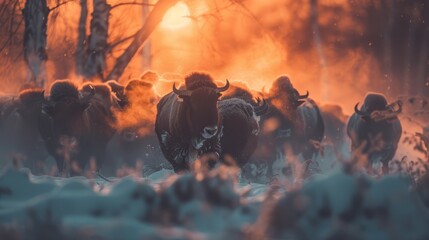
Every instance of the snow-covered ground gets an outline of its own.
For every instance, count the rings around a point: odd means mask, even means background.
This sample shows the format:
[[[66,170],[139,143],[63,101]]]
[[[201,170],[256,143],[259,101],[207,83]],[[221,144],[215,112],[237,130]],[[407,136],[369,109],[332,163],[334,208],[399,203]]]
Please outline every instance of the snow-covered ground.
[[[146,178],[112,178],[110,183],[100,179],[88,179],[83,177],[63,178],[33,175],[27,171],[10,169],[0,175],[0,239],[263,239],[429,239],[429,210],[413,187],[413,180],[404,176],[390,176],[374,179],[358,172],[346,173],[340,167],[327,173],[314,175],[305,181],[298,188],[291,184],[288,190],[280,182],[269,184],[261,184],[249,183],[225,172],[216,172],[203,175],[197,174],[175,175],[169,170],[162,170],[153,174]]]
[[[250,172],[256,175],[252,178],[244,178],[237,169],[219,168],[207,173],[203,170],[178,176],[170,170],[140,169],[150,175],[137,173],[132,176],[108,179],[79,177],[66,178],[34,175],[27,169],[4,168],[0,176],[0,240],[7,239],[189,239],[328,239],[332,240],[355,239],[401,239],[420,240],[429,239],[429,165],[424,166],[426,148],[421,148],[419,134],[427,122],[417,123],[418,118],[404,117],[402,123],[405,129],[396,155],[391,164],[391,175],[385,176],[376,173],[369,177],[358,163],[347,159],[353,159],[346,137],[341,146],[323,143],[323,153],[314,159],[314,166],[310,166],[310,175],[302,169],[303,163],[294,157],[282,156],[273,163],[271,177],[267,179],[265,166],[250,166]]]

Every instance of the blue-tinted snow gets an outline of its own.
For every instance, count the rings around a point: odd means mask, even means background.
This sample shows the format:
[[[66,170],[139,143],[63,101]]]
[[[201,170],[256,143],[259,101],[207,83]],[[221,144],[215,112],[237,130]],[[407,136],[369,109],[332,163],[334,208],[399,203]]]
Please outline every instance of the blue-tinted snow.
[[[82,239],[168,239],[247,239],[251,236],[263,236],[282,239],[293,236],[298,239],[328,239],[335,236],[346,237],[341,239],[391,239],[396,236],[400,239],[429,239],[429,212],[419,197],[411,188],[411,179],[403,176],[390,176],[374,179],[364,174],[347,174],[339,168],[324,174],[318,174],[303,183],[302,187],[290,190],[277,186],[276,197],[272,196],[274,185],[251,183],[243,181],[236,182],[228,178],[216,176],[207,176],[199,180],[193,175],[174,176],[167,170],[155,173],[147,178],[134,178],[112,179],[110,183],[100,179],[87,179],[82,177],[66,179],[32,175],[26,171],[9,170],[0,175],[0,233],[12,229],[22,234],[41,235],[42,228],[56,238],[68,236],[78,237]]]

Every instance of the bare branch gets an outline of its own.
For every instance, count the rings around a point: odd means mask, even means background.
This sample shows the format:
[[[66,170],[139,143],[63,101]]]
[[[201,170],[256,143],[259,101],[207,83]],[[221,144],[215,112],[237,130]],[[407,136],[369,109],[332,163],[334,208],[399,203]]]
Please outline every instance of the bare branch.
[[[132,35],[119,40],[115,42],[109,44],[109,46],[107,50],[107,52],[111,52],[114,48],[123,43],[130,40],[136,36],[138,34],[136,33]]]
[[[13,32],[12,31],[10,36],[1,48],[0,47],[0,52],[2,52],[10,42],[11,40],[12,42],[12,36],[16,34],[18,31],[24,19],[21,19],[19,23],[18,24],[18,25]]]
[[[5,11],[9,9],[9,4],[13,3],[10,1],[4,1],[2,4],[2,8],[0,10],[0,16],[2,16],[4,12]]]
[[[0,45],[0,52],[3,52],[4,49],[13,45],[21,44],[20,39],[18,41],[17,32],[22,28],[20,28],[24,19],[19,16],[20,9],[19,0],[12,0],[10,1],[5,1],[1,3],[0,8],[0,20],[4,27],[1,32],[0,35],[5,36],[1,38]]]
[[[112,6],[111,9],[113,9],[121,6],[130,5],[134,5],[149,6],[155,6],[155,4],[144,3],[134,2],[123,2],[125,3],[120,3]]]
[[[108,80],[113,79],[117,79],[121,76],[131,60],[137,52],[139,48],[143,45],[160,22],[161,22],[164,15],[168,10],[178,2],[178,0],[159,0],[155,5],[151,12],[149,14],[143,26],[137,33],[133,40],[133,41],[119,58],[117,58],[114,66],[112,70],[106,79]]]
[[[232,7],[236,5],[235,4],[234,2],[230,2],[228,5],[221,7],[216,6],[215,10],[211,11],[208,11],[198,15],[195,15],[187,16],[192,20],[198,21],[200,19],[210,18],[211,17],[217,20],[221,20],[221,18],[219,15],[219,13]]]
[[[13,62],[17,62],[21,57],[22,59],[23,52],[24,54],[24,49],[22,49],[16,56],[12,61]]]
[[[60,3],[53,7],[49,9],[49,13],[50,12],[60,7],[61,6],[66,4],[70,2],[72,2],[75,0],[67,0],[69,1],[65,1]]]
[[[256,15],[241,1],[235,0],[231,0],[231,2],[236,4],[240,6],[249,16],[250,17],[261,27],[263,28],[263,25]]]
[[[17,32],[13,30],[14,21],[16,13],[15,15],[15,12],[16,6],[20,4],[18,3],[20,2],[16,1],[15,2],[12,9],[12,14],[11,19],[9,25],[9,34],[8,41],[12,41],[11,40],[14,35],[14,33],[15,33]]]

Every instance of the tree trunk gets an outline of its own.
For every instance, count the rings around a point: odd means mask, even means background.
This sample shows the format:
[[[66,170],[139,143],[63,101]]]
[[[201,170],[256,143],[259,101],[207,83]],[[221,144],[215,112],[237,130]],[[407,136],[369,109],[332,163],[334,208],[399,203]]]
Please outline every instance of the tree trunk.
[[[107,80],[118,80],[133,57],[148,38],[155,28],[162,20],[163,17],[167,10],[176,4],[179,0],[159,0],[156,4],[153,9],[149,14],[145,23],[141,29],[137,32],[136,36],[133,41],[128,47],[122,55],[117,59],[115,64],[112,70],[108,75]]]
[[[45,66],[47,59],[46,47],[47,41],[47,23],[49,11],[46,0],[27,0],[24,8],[22,11],[25,24],[24,37],[24,57],[30,74],[27,82],[31,83],[38,87],[43,87],[46,79],[46,66]]]
[[[78,38],[77,42],[76,59],[76,71],[78,75],[84,75],[85,56],[86,36],[86,22],[88,13],[87,0],[80,0],[81,11],[78,26]]]
[[[106,65],[106,52],[108,44],[107,42],[108,36],[109,17],[111,6],[107,4],[106,0],[93,0],[94,12],[93,10],[92,17],[90,27],[90,35],[88,39],[87,51],[85,64],[84,71],[84,76],[87,78],[91,78],[97,75],[103,80],[103,75]]]
[[[150,39],[148,39],[142,50],[142,65],[143,71],[149,70],[151,67],[151,43]],[[143,0],[143,3],[148,5],[144,5],[143,8],[143,21],[146,21],[149,13],[150,11],[149,1],[147,0]]]

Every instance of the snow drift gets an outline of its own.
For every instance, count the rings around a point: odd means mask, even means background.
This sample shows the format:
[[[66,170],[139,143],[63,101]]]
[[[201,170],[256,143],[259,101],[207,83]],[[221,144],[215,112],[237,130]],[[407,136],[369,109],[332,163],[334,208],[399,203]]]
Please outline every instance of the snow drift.
[[[374,239],[428,239],[429,209],[424,205],[420,194],[413,189],[413,182],[410,178],[398,175],[375,179],[359,173],[347,173],[340,168],[323,175],[316,175],[307,180],[300,189],[286,189],[281,185],[267,185],[237,182],[232,177],[219,174],[210,174],[203,176],[189,174],[168,176],[171,172],[157,172],[146,178],[135,178],[111,179],[112,183],[79,177],[65,179],[43,176],[35,176],[28,172],[9,169],[0,176],[0,239],[219,239]]]

